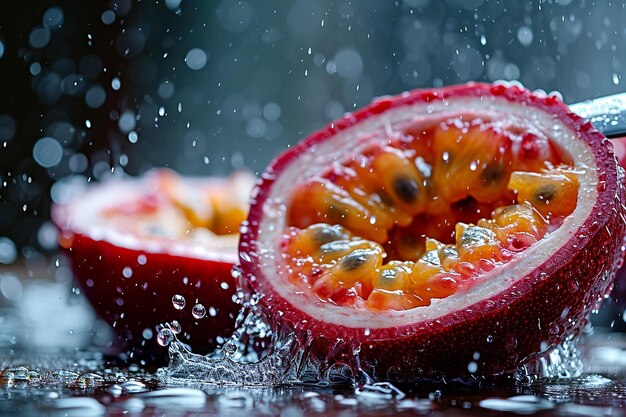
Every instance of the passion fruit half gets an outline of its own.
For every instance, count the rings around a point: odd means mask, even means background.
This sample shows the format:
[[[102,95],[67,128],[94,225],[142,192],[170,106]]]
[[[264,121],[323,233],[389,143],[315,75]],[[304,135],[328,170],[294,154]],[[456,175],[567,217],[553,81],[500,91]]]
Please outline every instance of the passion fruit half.
[[[120,340],[137,358],[164,359],[167,350],[157,345],[158,326],[175,320],[183,331],[177,336],[195,351],[205,353],[215,348],[218,336],[227,337],[232,333],[239,306],[234,300],[235,282],[230,272],[237,259],[238,229],[247,214],[247,202],[255,177],[247,172],[234,173],[230,178],[197,178],[181,177],[171,171],[162,169],[151,172],[141,178],[114,178],[90,187],[65,203],[53,208],[53,219],[61,231],[61,244],[71,260],[76,278],[96,312],[116,330]],[[179,326],[174,324],[171,329],[176,332]]]
[[[239,249],[243,279],[261,296],[260,303],[282,324],[293,330],[320,365],[345,362],[377,379],[398,380],[491,378],[511,374],[525,359],[544,353],[577,334],[586,322],[587,315],[609,291],[621,258],[625,232],[622,175],[610,144],[591,124],[572,113],[556,97],[533,93],[517,86],[470,84],[431,90],[419,90],[376,100],[370,106],[337,120],[279,156],[266,171],[254,194],[248,219],[243,225]]]

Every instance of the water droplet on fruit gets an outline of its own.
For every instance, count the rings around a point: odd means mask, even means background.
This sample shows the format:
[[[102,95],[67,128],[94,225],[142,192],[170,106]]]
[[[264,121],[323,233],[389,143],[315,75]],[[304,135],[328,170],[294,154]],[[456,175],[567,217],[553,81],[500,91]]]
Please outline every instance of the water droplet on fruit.
[[[549,330],[550,334],[555,335],[557,335],[560,331],[560,329],[558,325],[555,324],[551,326]]]
[[[492,343],[494,338],[493,335],[488,335],[486,339],[487,343]]]
[[[157,336],[157,342],[162,346],[168,346],[174,339],[174,334],[171,330],[167,328],[163,328],[159,332]]]
[[[127,279],[132,277],[133,272],[131,268],[127,266],[128,267],[124,267],[122,273],[125,278],[127,278]]]
[[[186,302],[185,298],[181,295],[175,294],[172,298],[172,303],[175,309],[180,310],[181,310],[185,307],[186,303]]]
[[[517,347],[517,342],[518,344],[517,338],[514,336],[509,336],[506,341],[506,349],[508,350],[512,350]]]
[[[238,265],[234,265],[231,271],[231,276],[236,279],[240,278],[242,276],[242,272]]]
[[[201,304],[197,304],[193,307],[192,312],[193,318],[200,319],[206,316],[206,308]]]

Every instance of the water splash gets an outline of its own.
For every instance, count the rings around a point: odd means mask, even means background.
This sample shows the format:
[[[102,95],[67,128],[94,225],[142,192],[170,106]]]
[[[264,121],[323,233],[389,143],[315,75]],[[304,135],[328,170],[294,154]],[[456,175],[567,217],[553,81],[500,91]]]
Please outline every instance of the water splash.
[[[540,380],[561,379],[569,379],[579,377],[583,371],[583,365],[582,356],[578,348],[579,337],[570,337],[554,348],[539,354],[534,355],[528,358],[518,369],[515,376],[516,381],[523,384],[530,384]]]
[[[159,369],[157,376],[162,383],[169,385],[201,385],[270,386],[293,384],[302,384],[320,387],[327,386],[353,386],[357,394],[362,393],[366,396],[372,393],[399,398],[402,392],[390,384],[384,387],[366,371],[367,364],[360,364],[360,346],[338,340],[336,346],[328,351],[325,357],[318,357],[312,351],[313,340],[305,335],[296,335],[292,329],[275,322],[259,303],[259,296],[245,290],[247,283],[243,281],[239,269],[235,267],[232,274],[239,283],[236,295],[237,302],[243,306],[236,320],[235,333],[213,353],[204,356],[190,352],[171,330],[173,324],[166,324],[159,334],[159,343],[169,346],[170,364],[165,368]],[[578,337],[570,337],[557,346],[527,358],[514,374],[514,381],[523,386],[542,381],[574,379],[583,373],[582,355],[578,349]],[[161,334],[164,330],[168,339],[166,344],[160,342]]]
[[[159,369],[158,377],[167,384],[185,385],[190,382],[226,385],[247,385],[270,386],[298,382],[297,373],[298,363],[302,355],[299,344],[294,334],[284,329],[280,329],[274,332],[270,330],[270,322],[257,304],[256,295],[248,300],[238,316],[236,330],[231,338],[213,353],[204,356],[191,353],[175,336],[169,345],[170,362],[168,367]],[[265,352],[265,347],[271,337],[270,348]]]

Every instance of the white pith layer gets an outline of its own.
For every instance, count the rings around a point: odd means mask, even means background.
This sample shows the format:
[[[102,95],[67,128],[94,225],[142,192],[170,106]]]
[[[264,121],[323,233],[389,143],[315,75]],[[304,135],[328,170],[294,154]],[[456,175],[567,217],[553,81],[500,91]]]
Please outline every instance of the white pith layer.
[[[329,140],[308,151],[282,171],[274,183],[264,204],[264,215],[259,225],[257,247],[263,274],[275,291],[296,309],[324,322],[348,327],[373,329],[400,326],[425,320],[432,320],[454,311],[463,311],[477,302],[499,294],[543,263],[572,237],[590,215],[598,195],[597,191],[596,164],[591,150],[583,141],[575,139],[576,133],[549,114],[543,112],[536,108],[508,102],[504,99],[493,97],[463,97],[429,104],[423,103],[393,109],[342,131]],[[549,238],[541,240],[507,263],[505,268],[499,268],[485,275],[466,292],[462,290],[444,299],[433,299],[430,306],[401,311],[372,312],[365,309],[337,306],[330,302],[323,302],[311,291],[305,291],[291,282],[288,277],[277,273],[283,263],[279,247],[285,227],[288,191],[315,175],[323,175],[333,163],[341,164],[344,155],[353,155],[367,148],[382,138],[389,138],[394,131],[399,131],[424,118],[439,117],[446,113],[469,112],[473,114],[488,113],[490,117],[502,118],[512,115],[522,118],[546,133],[552,141],[573,159],[576,168],[584,172],[579,178],[579,189],[576,209]]]
[[[145,179],[113,178],[90,188],[88,191],[73,199],[64,205],[62,212],[55,221],[63,226],[64,230],[87,236],[96,241],[105,241],[119,247],[140,251],[144,253],[166,254],[184,257],[235,263],[237,259],[238,234],[221,236],[216,235],[205,229],[195,227],[188,235],[181,238],[171,238],[155,236],[141,236],[121,229],[120,225],[102,214],[109,209],[122,208],[147,197],[151,191]],[[186,178],[190,183],[197,182],[200,188],[207,180]]]

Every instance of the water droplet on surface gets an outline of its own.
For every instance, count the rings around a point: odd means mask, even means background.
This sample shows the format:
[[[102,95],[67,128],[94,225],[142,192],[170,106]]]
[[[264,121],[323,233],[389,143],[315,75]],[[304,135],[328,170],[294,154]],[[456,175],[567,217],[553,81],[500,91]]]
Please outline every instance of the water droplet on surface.
[[[192,314],[194,318],[199,319],[205,317],[206,313],[206,308],[201,304],[196,304],[192,309]]]
[[[198,389],[184,388],[168,388],[139,394],[139,396],[148,406],[163,408],[182,408],[186,410],[203,407],[206,401],[206,394],[202,391]]]
[[[172,298],[172,303],[175,309],[180,310],[181,310],[185,307],[186,303],[186,302],[185,298],[181,295],[175,294]]]
[[[555,325],[550,326],[549,330],[550,334],[555,335],[559,334],[560,330],[559,326],[557,324],[553,324]]]
[[[145,384],[139,381],[133,380],[135,379],[131,379],[119,385],[124,393],[135,393],[142,392],[147,390],[147,388]]]
[[[545,410],[553,409],[556,405],[550,401],[538,398],[538,397],[527,395],[517,396],[506,399],[502,398],[489,398],[479,401],[479,407],[502,412],[510,412],[522,414],[533,414]]]
[[[231,272],[231,276],[236,279],[240,278],[242,276],[242,272],[240,268],[236,265],[232,268]]]
[[[87,417],[104,415],[106,411],[105,406],[101,404],[96,400],[92,398],[82,397],[73,397],[67,398],[58,399],[49,405],[43,408],[55,415],[82,416]]]
[[[81,388],[96,387],[101,385],[104,383],[104,379],[101,375],[94,373],[87,373],[79,376],[76,380],[74,384],[75,385]]]

